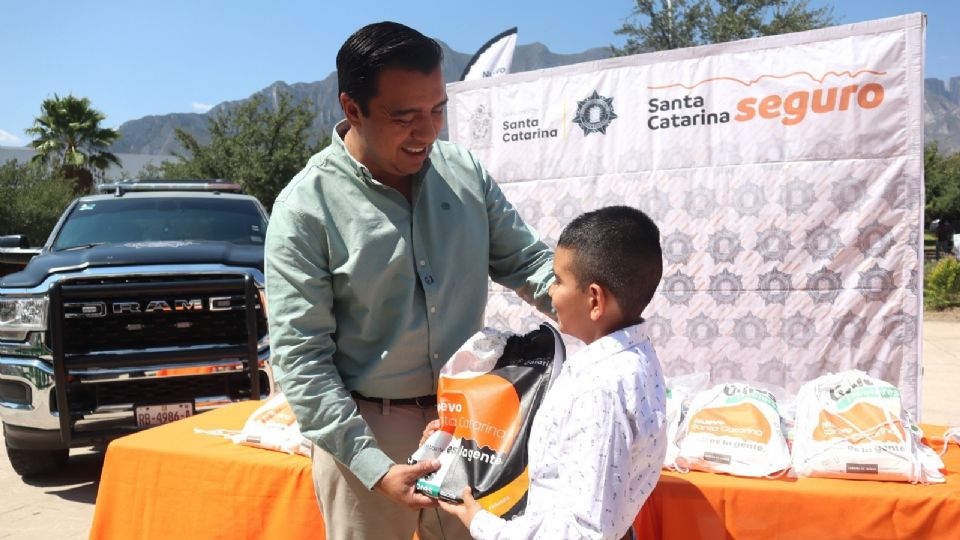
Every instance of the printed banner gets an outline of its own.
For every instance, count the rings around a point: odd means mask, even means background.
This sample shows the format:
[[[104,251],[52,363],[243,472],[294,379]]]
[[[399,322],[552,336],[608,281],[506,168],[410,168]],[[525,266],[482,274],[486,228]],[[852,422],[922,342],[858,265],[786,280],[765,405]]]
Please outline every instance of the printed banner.
[[[857,368],[900,388],[906,409],[918,416],[922,303],[923,136],[922,131],[924,18],[920,13],[900,17],[793,34],[607,60],[485,80],[456,83],[448,86],[450,138],[472,150],[498,181],[512,203],[549,244],[554,245],[564,225],[581,212],[623,203],[644,209],[660,226],[664,251],[664,278],[645,316],[667,376],[709,371],[713,383],[734,380],[774,384],[795,394],[802,384],[823,374]],[[542,318],[511,293],[492,285],[486,323],[499,329],[533,328]]]

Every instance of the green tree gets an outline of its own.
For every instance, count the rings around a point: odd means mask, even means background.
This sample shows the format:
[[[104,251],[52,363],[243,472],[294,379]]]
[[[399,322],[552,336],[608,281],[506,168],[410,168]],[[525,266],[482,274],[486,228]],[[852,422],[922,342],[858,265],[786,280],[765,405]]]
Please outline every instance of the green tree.
[[[309,129],[315,115],[307,101],[294,106],[292,97],[287,93],[279,93],[273,100],[273,106],[268,105],[265,95],[257,95],[235,108],[219,112],[207,120],[212,142],[205,146],[187,132],[178,129],[176,135],[187,151],[183,154],[176,154],[179,160],[144,169],[141,175],[167,178],[221,178],[236,181],[243,187],[245,192],[256,197],[270,209],[279,192],[293,176],[303,168],[309,158],[329,142],[325,139],[311,145]]]
[[[27,129],[27,133],[36,137],[30,145],[38,151],[34,160],[45,164],[59,174],[74,180],[76,193],[87,193],[91,191],[95,176],[100,175],[111,164],[120,165],[120,160],[106,149],[121,136],[118,131],[100,126],[106,116],[92,108],[90,100],[69,95],[62,98],[55,94],[53,98],[45,99],[41,105],[41,115],[36,118],[32,127]]]
[[[924,277],[924,304],[927,309],[940,310],[960,305],[960,261],[952,257],[943,257]]]
[[[46,240],[61,214],[74,197],[74,184],[72,180],[52,175],[49,169],[35,163],[21,164],[12,159],[0,166],[0,235],[17,234],[26,234],[32,245],[40,245]]]
[[[809,8],[809,0],[636,0],[630,18],[614,34],[628,36],[623,48],[612,47],[617,56],[722,42],[820,28],[834,23],[831,7]]]
[[[947,156],[941,154],[936,144],[932,143],[925,148],[924,159],[924,168],[925,198],[926,202],[925,211],[928,220],[939,218],[947,219],[952,223],[960,223],[960,152]]]
[[[631,16],[615,34],[629,36],[623,48],[613,48],[614,54],[618,56],[693,46],[704,43],[703,32],[705,20],[700,0],[636,0]],[[635,22],[638,17],[642,22]]]

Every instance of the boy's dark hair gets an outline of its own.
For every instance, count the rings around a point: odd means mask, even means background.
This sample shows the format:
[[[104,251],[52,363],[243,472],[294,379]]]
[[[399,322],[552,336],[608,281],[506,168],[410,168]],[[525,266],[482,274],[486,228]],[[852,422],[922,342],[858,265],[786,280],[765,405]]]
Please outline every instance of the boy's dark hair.
[[[661,279],[663,268],[659,228],[643,211],[628,206],[611,206],[582,214],[565,227],[560,236],[558,247],[571,250],[573,263],[571,270],[581,291],[594,282],[609,290],[628,319],[637,320],[650,301]]]
[[[345,93],[357,102],[363,115],[369,115],[369,100],[376,96],[379,73],[387,68],[400,68],[429,74],[440,66],[443,58],[442,51],[438,43],[415,30],[399,23],[385,21],[364,26],[348,38],[341,47],[336,58],[339,93]]]

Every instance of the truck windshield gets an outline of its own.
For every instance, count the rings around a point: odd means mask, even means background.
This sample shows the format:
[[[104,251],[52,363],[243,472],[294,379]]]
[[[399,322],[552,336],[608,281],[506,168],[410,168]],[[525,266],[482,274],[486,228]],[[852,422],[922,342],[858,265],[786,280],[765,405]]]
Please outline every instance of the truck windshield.
[[[244,245],[263,245],[267,222],[255,202],[250,200],[206,197],[135,197],[79,202],[67,218],[53,245],[54,250],[74,249],[102,244],[162,241],[221,241]]]

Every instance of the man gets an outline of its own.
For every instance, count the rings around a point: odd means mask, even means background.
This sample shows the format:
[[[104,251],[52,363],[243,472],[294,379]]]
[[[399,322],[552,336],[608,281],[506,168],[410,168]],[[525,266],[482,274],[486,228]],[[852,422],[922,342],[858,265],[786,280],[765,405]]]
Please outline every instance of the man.
[[[552,279],[552,253],[526,225],[479,163],[465,150],[436,138],[443,122],[446,94],[440,67],[442,56],[438,43],[398,23],[383,22],[363,27],[346,41],[337,55],[339,98],[346,119],[335,127],[330,146],[312,158],[276,199],[267,235],[265,268],[274,370],[306,436],[314,442],[314,483],[329,538],[411,538],[415,528],[422,538],[467,538],[467,532],[452,518],[441,522],[434,501],[413,491],[415,480],[435,469],[435,464],[402,465],[416,447],[424,426],[436,417],[435,396],[437,375],[445,360],[481,326],[487,293],[487,276],[549,313],[548,287]]]
[[[938,261],[941,257],[941,253],[944,253],[948,255],[952,254],[953,248],[952,244],[954,232],[950,222],[945,219],[940,218],[936,232],[937,234],[935,249],[935,257]]]

